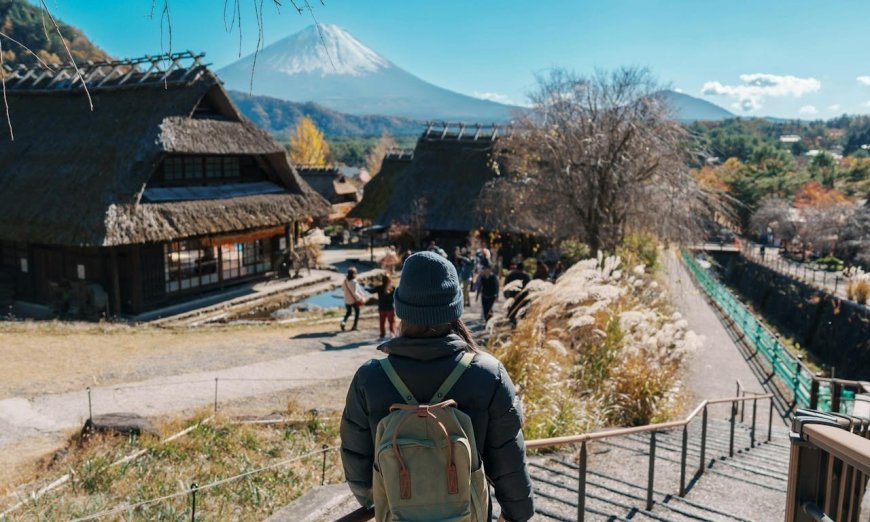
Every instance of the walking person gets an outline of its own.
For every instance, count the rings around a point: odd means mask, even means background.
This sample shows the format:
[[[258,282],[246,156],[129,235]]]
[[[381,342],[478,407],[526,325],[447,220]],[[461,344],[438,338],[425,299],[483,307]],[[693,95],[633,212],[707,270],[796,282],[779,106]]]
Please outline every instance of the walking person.
[[[477,282],[477,298],[482,302],[482,317],[484,321],[488,321],[492,316],[493,307],[498,297],[499,291],[499,283],[498,278],[493,271],[491,266],[485,266],[482,270]]]
[[[448,260],[433,252],[420,252],[407,259],[395,296],[395,310],[400,320],[400,335],[378,347],[388,356],[383,360],[370,360],[357,370],[349,388],[340,427],[342,464],[349,487],[363,506],[373,506],[377,522],[461,520],[475,522],[491,521],[492,504],[489,498],[487,478],[503,511],[500,520],[526,522],[534,515],[532,487],[526,464],[521,405],[510,377],[497,359],[479,350],[461,318],[464,302],[456,270]]]
[[[386,325],[389,324],[389,337],[395,337],[396,333],[396,325],[394,303],[394,296],[395,288],[393,284],[392,277],[388,274],[384,274],[381,280],[381,284],[375,288],[378,298],[379,325],[380,331],[379,339],[386,338]]]
[[[343,332],[346,328],[348,320],[352,314],[355,316],[351,330],[357,330],[360,311],[360,307],[367,301],[370,296],[359,283],[356,279],[357,273],[357,269],[353,267],[348,269],[346,278],[343,284],[343,295],[346,308],[346,314],[340,325]]]

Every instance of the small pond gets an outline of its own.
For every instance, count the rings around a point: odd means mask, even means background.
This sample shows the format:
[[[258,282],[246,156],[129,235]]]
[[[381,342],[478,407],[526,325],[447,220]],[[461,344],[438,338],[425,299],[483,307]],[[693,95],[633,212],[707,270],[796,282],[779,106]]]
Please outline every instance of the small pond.
[[[341,287],[325,291],[310,296],[283,308],[274,311],[271,315],[273,318],[280,319],[294,315],[297,311],[308,311],[332,308],[344,308],[343,292]]]

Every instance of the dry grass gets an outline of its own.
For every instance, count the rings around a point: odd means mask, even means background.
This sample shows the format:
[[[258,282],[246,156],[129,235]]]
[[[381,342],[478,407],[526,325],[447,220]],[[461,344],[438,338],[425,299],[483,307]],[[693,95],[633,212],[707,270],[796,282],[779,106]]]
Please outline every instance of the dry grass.
[[[682,394],[679,382],[685,354],[693,350],[698,340],[678,314],[671,314],[666,295],[641,263],[623,272],[619,257],[600,257],[575,264],[554,284],[535,281],[530,286],[531,304],[514,330],[493,336],[490,347],[505,365],[517,385],[525,409],[527,438],[547,437],[581,432],[606,426],[643,424],[670,418],[683,408]]]
[[[299,352],[287,352],[294,347],[291,339],[294,335],[335,330],[338,324],[334,321],[318,324],[311,322],[294,323],[292,327],[278,324],[230,325],[190,328],[162,328],[145,325],[136,326],[105,323],[99,324],[55,321],[47,322],[0,322],[0,398],[65,392],[95,385],[110,385],[158,376],[236,366],[242,361],[247,364]],[[367,320],[366,327],[371,327],[371,320]]]
[[[272,425],[238,425],[223,417],[201,424],[187,435],[166,444],[156,437],[95,437],[83,443],[74,435],[65,449],[38,464],[34,473],[36,482],[30,488],[69,472],[72,478],[69,483],[37,500],[32,500],[10,515],[10,520],[65,520],[184,491],[194,482],[200,486],[319,450],[324,444],[332,446],[338,443],[337,420],[321,421],[309,414],[306,419],[295,423]],[[320,454],[199,492],[197,496],[197,517],[212,520],[261,520],[320,482],[322,458]],[[173,499],[107,517],[102,520],[182,520],[191,518],[190,495],[183,495]],[[326,479],[328,483],[343,480],[337,452],[327,452]],[[160,434],[173,433],[203,420],[204,414],[191,419],[178,419],[162,424]],[[117,460],[140,449],[148,450],[142,457],[122,465],[113,465]],[[290,406],[295,417],[304,416]]]

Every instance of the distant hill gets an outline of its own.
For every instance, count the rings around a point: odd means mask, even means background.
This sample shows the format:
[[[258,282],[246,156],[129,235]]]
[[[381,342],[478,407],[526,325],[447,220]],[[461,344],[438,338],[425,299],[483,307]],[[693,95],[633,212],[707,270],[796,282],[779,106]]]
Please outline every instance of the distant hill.
[[[44,62],[52,64],[70,61],[55,29],[42,10],[25,0],[0,0],[0,26],[5,34],[23,44],[37,55]],[[78,29],[57,20],[61,33],[67,41],[71,52],[76,61],[103,61],[112,59],[107,53],[95,45]],[[5,38],[3,44],[3,60],[10,64],[21,64],[30,65],[38,62],[30,53]],[[54,5],[50,1],[47,5]]]
[[[377,114],[422,120],[445,120],[486,123],[507,121],[515,108],[510,106],[468,96],[433,85],[401,69],[338,26],[321,24],[309,27],[264,48],[257,56],[252,89],[250,89],[253,54],[216,71],[229,89],[296,102],[313,102],[337,111],[355,115]]]
[[[327,108],[315,103],[297,103],[264,96],[254,96],[236,91],[229,91],[230,96],[244,114],[256,124],[277,137],[284,138],[291,133],[300,119],[306,116],[312,119],[319,129],[328,137],[369,136],[379,136],[386,132],[396,136],[420,134],[424,122],[405,118],[384,116],[361,116],[346,114]]]
[[[710,102],[682,93],[670,90],[666,90],[661,93],[668,104],[669,104],[674,112],[674,117],[678,120],[684,122],[692,122],[701,120],[708,121],[719,121],[736,117],[734,114],[719,106]]]

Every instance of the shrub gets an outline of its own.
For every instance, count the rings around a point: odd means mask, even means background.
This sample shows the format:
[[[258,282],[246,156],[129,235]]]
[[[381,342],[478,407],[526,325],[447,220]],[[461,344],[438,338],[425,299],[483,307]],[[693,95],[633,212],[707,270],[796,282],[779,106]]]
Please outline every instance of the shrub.
[[[648,270],[655,270],[658,266],[658,250],[659,244],[657,238],[652,234],[645,232],[639,232],[626,235],[622,244],[617,249],[617,254],[627,265],[632,266],[637,263],[642,263]]]
[[[664,293],[643,265],[639,264],[630,270],[622,270],[620,258],[599,255],[597,259],[579,261],[554,283],[535,280],[528,287],[530,304],[520,312],[516,329],[496,331],[490,338],[490,348],[500,359],[515,382],[525,410],[525,433],[528,438],[546,437],[576,433],[610,425],[636,425],[670,417],[679,404],[678,379],[684,355],[696,347],[697,337],[686,329],[686,321],[668,311]],[[497,317],[493,324],[497,326],[505,318]]]
[[[572,240],[565,240],[560,243],[559,247],[562,254],[562,257],[565,261],[566,267],[572,266],[579,261],[591,257],[591,253],[589,247],[584,243]]]
[[[842,270],[845,262],[834,256],[828,256],[816,260],[816,263],[825,270],[832,272]]]
[[[862,279],[860,280],[854,280],[849,282],[847,286],[847,297],[857,303],[866,305],[870,296],[870,282]]]

